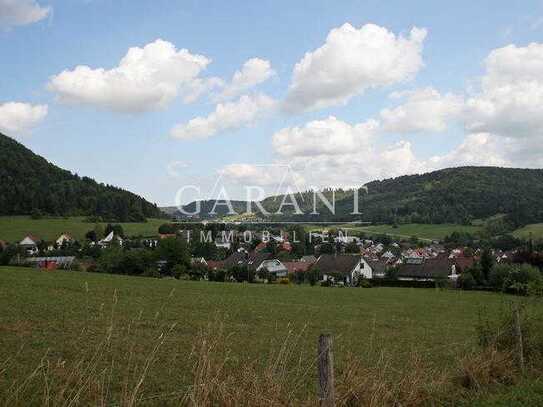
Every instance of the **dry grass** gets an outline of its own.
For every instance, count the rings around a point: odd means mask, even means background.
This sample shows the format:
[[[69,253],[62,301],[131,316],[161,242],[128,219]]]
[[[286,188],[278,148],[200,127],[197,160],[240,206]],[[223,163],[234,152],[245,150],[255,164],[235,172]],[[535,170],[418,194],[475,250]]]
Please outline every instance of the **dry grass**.
[[[279,346],[270,346],[271,351],[258,360],[240,360],[234,357],[230,348],[231,339],[219,318],[203,327],[194,341],[190,354],[192,384],[187,388],[180,385],[176,392],[155,394],[145,388],[145,382],[150,368],[173,327],[162,327],[143,362],[136,363],[137,340],[133,339],[121,359],[116,359],[118,341],[130,335],[131,326],[116,327],[113,308],[104,337],[91,354],[83,354],[73,361],[57,359],[51,354],[46,354],[35,368],[23,381],[12,381],[0,397],[3,406],[17,406],[40,405],[44,406],[113,405],[128,407],[140,405],[219,406],[315,406],[320,404],[314,392],[307,390],[307,381],[316,382],[316,358],[309,357],[299,345],[304,332],[289,334]],[[460,374],[456,378],[426,364],[421,356],[412,352],[403,370],[397,370],[391,360],[384,352],[380,353],[376,363],[365,364],[362,358],[349,353],[341,370],[336,369],[336,401],[338,406],[415,406],[439,404],[441,398],[467,391],[478,391],[492,385],[514,384],[518,377],[512,355],[490,348],[459,358]],[[6,377],[13,366],[9,360],[0,365],[0,375]],[[169,372],[180,376],[185,372]]]

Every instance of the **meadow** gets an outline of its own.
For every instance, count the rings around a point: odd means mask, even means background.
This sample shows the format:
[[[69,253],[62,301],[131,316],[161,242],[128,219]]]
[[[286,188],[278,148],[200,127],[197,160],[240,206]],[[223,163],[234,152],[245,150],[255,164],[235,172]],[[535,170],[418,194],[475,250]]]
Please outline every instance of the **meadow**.
[[[388,235],[394,238],[403,239],[407,239],[414,236],[422,240],[440,240],[454,232],[466,232],[475,234],[481,230],[480,226],[449,224],[401,224],[396,226],[390,225],[380,225],[354,226],[346,224],[341,226],[346,229],[365,233],[370,236],[373,235]]]
[[[372,380],[359,386],[393,398],[423,397],[411,389],[429,391],[441,375],[453,377],[462,371],[462,358],[479,351],[476,329],[482,317],[493,320],[517,298],[492,293],[410,288],[343,288],[198,282],[60,271],[46,272],[30,269],[2,267],[0,271],[0,391],[0,401],[10,405],[36,405],[61,399],[94,404],[110,403],[126,405],[144,404],[177,405],[188,395],[195,405],[216,405],[218,396],[239,402],[240,393],[232,397],[231,391],[269,398],[263,405],[282,404],[275,398],[284,397],[283,404],[291,404],[293,400],[314,400],[316,343],[319,333],[333,334],[339,394],[350,394],[349,380]],[[440,389],[437,397],[472,397],[455,387],[451,392]],[[542,317],[540,305],[529,305],[531,311]],[[537,396],[543,387],[536,382]],[[377,405],[386,398],[375,397]],[[392,380],[391,389],[383,384]]]
[[[525,239],[533,238],[534,239],[539,240],[543,239],[543,222],[538,224],[533,224],[527,225],[514,231],[513,234],[514,237]]]
[[[28,234],[32,234],[47,241],[52,241],[58,238],[61,233],[68,233],[78,240],[83,240],[86,233],[90,230],[94,229],[95,223],[85,222],[85,218],[81,217],[53,218],[32,219],[30,216],[0,216],[0,240],[11,242],[16,242],[21,240]],[[148,219],[147,222],[137,223],[121,223],[124,231],[127,236],[134,236],[138,235],[147,236],[154,236],[158,235],[158,227],[165,222],[163,219]]]

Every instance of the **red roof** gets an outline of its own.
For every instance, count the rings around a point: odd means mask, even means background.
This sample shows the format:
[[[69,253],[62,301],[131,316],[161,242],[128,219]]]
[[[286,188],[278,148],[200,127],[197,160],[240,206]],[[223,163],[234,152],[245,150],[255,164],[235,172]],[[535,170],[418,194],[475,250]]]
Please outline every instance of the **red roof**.
[[[455,258],[454,257],[453,261],[456,267],[460,268],[460,270],[464,271],[469,268],[470,268],[474,265],[475,261],[474,257],[471,257],[459,256]]]
[[[223,267],[223,261],[219,261],[207,260],[207,267],[212,270],[214,270],[219,269]]]
[[[301,272],[305,272],[311,267],[312,263],[304,262],[282,262],[283,264],[287,269],[289,273]]]
[[[256,251],[260,251],[265,249],[267,247],[267,243],[265,242],[260,242],[255,248],[254,250]]]

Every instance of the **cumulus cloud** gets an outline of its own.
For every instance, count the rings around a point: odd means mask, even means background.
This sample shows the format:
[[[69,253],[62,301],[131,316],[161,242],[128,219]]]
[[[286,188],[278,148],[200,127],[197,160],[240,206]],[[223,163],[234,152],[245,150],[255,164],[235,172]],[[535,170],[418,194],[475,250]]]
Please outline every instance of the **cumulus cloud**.
[[[525,47],[517,47],[512,45],[492,51],[485,61],[486,73],[481,82],[481,93],[469,98],[467,102],[466,127],[470,132],[485,132],[504,137],[527,138],[539,138],[543,131],[543,44],[533,43]]]
[[[391,96],[395,98],[406,98],[405,103],[391,109],[384,109],[379,113],[383,124],[383,130],[392,133],[435,132],[441,132],[446,130],[448,123],[452,120],[459,119],[463,111],[463,106],[464,102],[462,97],[449,93],[443,95],[433,88],[430,87],[408,92],[395,93]]]
[[[243,95],[237,101],[225,103],[219,103],[213,112],[206,117],[197,117],[190,120],[189,122],[175,126],[171,131],[171,136],[180,139],[198,139],[207,138],[216,134],[222,131],[237,129],[244,126],[250,125],[270,113],[276,107],[276,101],[266,95],[260,94],[255,95]]]
[[[229,99],[235,97],[253,87],[266,81],[274,75],[275,75],[275,71],[272,69],[270,61],[258,58],[253,58],[246,61],[240,70],[236,71],[228,85],[226,85],[221,93],[218,97],[220,99]]]
[[[229,164],[218,171],[219,174],[229,180],[241,185],[256,185],[265,187],[270,186],[275,186],[280,182],[284,175],[286,167],[281,165],[257,165],[241,163],[236,163],[232,164]]]
[[[140,48],[136,47],[130,48],[117,67],[110,69],[98,68],[94,69],[88,66],[78,66],[72,70],[66,70],[51,78],[47,88],[56,93],[61,102],[90,105],[119,112],[140,112],[164,108],[181,92],[185,92],[190,95],[205,85],[198,76],[212,60],[200,55],[192,54],[186,49],[177,50],[172,43],[159,39]]]
[[[349,153],[365,147],[370,143],[374,133],[378,126],[377,122],[372,120],[354,126],[330,116],[328,119],[312,121],[306,124],[302,127],[293,127],[283,129],[274,134],[272,140],[275,151],[281,155],[286,156],[298,156],[303,157],[323,154],[328,155],[337,155]]]
[[[273,138],[273,145],[277,156],[275,166],[285,165],[293,170],[298,185],[321,188],[326,186],[347,187],[359,186],[373,179],[394,176],[406,173],[420,172],[425,168],[423,163],[419,162],[414,155],[411,144],[405,141],[388,145],[379,143],[377,122],[372,120],[358,124],[350,124],[329,116],[327,119],[310,122],[301,127],[286,128],[276,133]],[[223,174],[234,182],[252,185],[260,185],[265,180],[280,182],[277,176],[266,176],[270,171],[264,172],[260,167],[247,164],[237,164],[233,167],[225,167]]]
[[[48,16],[52,9],[51,7],[42,7],[34,0],[0,0],[0,27],[8,29],[12,27],[30,24],[40,21]]]
[[[372,24],[367,24],[358,29],[347,23],[330,31],[324,45],[314,51],[306,53],[302,60],[295,65],[291,82],[284,107],[288,111],[294,112],[321,108],[345,103],[353,96],[362,93],[369,88],[394,84],[411,78],[423,67],[422,52],[423,44],[427,30],[414,27],[407,37],[396,35],[385,28]]]
[[[48,110],[47,105],[34,105],[25,103],[9,102],[8,103],[0,104],[0,131],[12,136],[19,135],[24,135],[29,132],[41,122],[46,117]]]

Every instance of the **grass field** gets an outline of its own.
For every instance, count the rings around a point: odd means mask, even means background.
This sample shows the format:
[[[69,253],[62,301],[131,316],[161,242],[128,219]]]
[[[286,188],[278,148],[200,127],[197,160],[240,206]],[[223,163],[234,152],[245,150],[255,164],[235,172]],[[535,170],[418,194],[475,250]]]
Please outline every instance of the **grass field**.
[[[308,361],[309,367],[304,370],[302,382],[294,391],[303,398],[315,391],[314,359],[318,334],[329,333],[335,337],[335,358],[338,375],[342,374],[351,353],[370,366],[387,361],[393,375],[406,369],[415,354],[424,365],[441,372],[453,373],[459,368],[458,358],[477,348],[476,326],[481,313],[494,318],[502,307],[515,298],[488,293],[397,288],[330,288],[303,286],[260,285],[196,282],[71,272],[41,272],[36,270],[0,267],[0,393],[9,386],[1,380],[23,382],[43,360],[47,360],[48,387],[71,376],[80,377],[69,369],[86,354],[93,362],[79,363],[98,378],[91,388],[101,388],[102,379],[108,383],[107,400],[117,400],[125,391],[125,384],[145,375],[145,385],[139,389],[138,398],[159,395],[158,400],[185,393],[193,381],[192,372],[205,366],[207,376],[216,371],[204,364],[193,362],[194,346],[216,343],[205,358],[212,358],[227,343],[229,351],[225,364],[230,369],[244,368],[254,362],[265,365],[278,353],[289,354],[293,360]],[[296,368],[289,363],[273,367],[273,372],[288,381]],[[43,382],[41,372],[24,386],[33,397],[42,398],[42,392],[33,388]],[[96,349],[109,334],[112,338],[101,349],[104,357],[94,363]],[[211,322],[210,336],[197,336]],[[219,338],[215,343],[209,338]],[[103,378],[99,372],[107,372]]]
[[[528,239],[531,237],[534,239],[543,239],[543,222],[538,224],[531,224],[524,227],[516,230],[513,232],[513,236],[524,239]]]
[[[442,239],[446,236],[454,232],[463,232],[476,233],[481,230],[481,226],[474,226],[450,224],[402,224],[397,226],[396,228],[390,225],[353,226],[346,223],[343,228],[367,233],[368,235],[377,234],[383,234],[398,238],[408,238],[415,236],[420,239],[431,240],[437,240]],[[315,226],[311,229],[322,229],[322,227]]]
[[[22,240],[26,234],[32,234],[47,241],[55,240],[61,233],[66,232],[70,234],[77,239],[83,239],[86,232],[94,228],[94,223],[83,222],[85,218],[80,217],[60,218],[46,218],[35,220],[27,216],[14,216],[10,217],[4,216],[0,218],[0,240],[4,240],[10,242],[16,242]],[[158,235],[158,227],[166,221],[159,219],[149,219],[144,223],[121,223],[124,231],[127,236],[137,235],[150,236]]]

